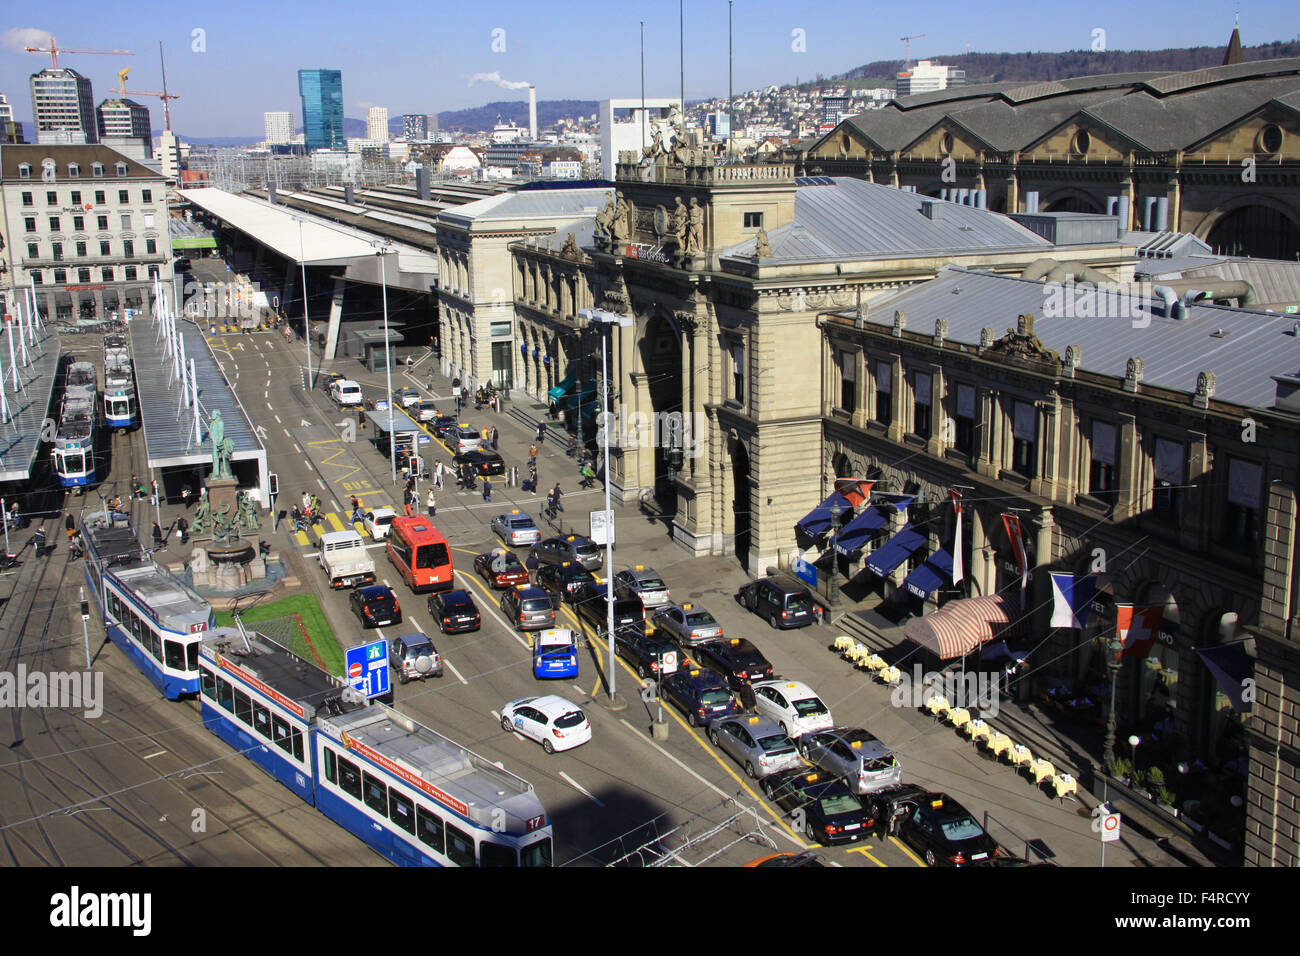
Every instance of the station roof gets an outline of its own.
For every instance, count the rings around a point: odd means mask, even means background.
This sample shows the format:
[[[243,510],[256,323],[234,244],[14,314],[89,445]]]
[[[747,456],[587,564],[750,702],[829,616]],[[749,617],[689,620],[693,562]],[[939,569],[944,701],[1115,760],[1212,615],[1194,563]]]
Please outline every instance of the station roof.
[[[233,461],[263,458],[266,454],[250,420],[209,348],[202,333],[190,321],[178,320],[176,329],[183,338],[186,356],[194,360],[199,402],[202,411],[201,442],[195,442],[193,420],[188,409],[181,408],[181,383],[172,374],[172,361],[158,332],[158,322],[145,317],[131,320],[129,328],[149,468],[210,464],[212,459],[208,438],[207,422],[215,410],[221,410],[226,437],[234,442]]]
[[[7,347],[0,351],[0,366],[3,370],[3,389],[6,405],[11,418],[9,424],[0,423],[0,481],[19,481],[28,479],[41,441],[42,424],[48,415],[61,354],[61,344],[58,336],[48,324],[37,333],[36,341],[28,343],[29,364],[24,367],[19,352],[18,378],[20,387],[15,392],[13,370],[9,363]]]

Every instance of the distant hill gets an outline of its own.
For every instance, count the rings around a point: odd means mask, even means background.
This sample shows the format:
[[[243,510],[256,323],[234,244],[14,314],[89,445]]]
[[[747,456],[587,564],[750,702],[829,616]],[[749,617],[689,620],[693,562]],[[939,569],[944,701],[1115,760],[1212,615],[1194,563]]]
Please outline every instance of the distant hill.
[[[528,123],[528,105],[525,90],[524,97],[518,100],[493,102],[477,108],[442,112],[438,114],[439,129],[468,131],[491,130],[499,116],[502,121],[512,121],[520,126],[526,127]],[[594,115],[598,112],[598,100],[539,100],[537,104],[537,120],[539,129],[552,125],[560,119]]]
[[[1023,53],[977,53],[927,56],[923,58],[966,71],[967,85],[986,82],[1039,82],[1091,75],[1105,75],[1138,72],[1165,72],[1188,71],[1221,65],[1226,47],[1203,47],[1148,50],[1094,52],[1087,50]],[[903,70],[904,62],[899,60],[873,61],[826,81],[800,84],[801,88],[816,88],[835,81],[881,80],[892,86],[897,73]],[[1300,56],[1300,42],[1275,42],[1242,48],[1243,59],[1249,61]]]

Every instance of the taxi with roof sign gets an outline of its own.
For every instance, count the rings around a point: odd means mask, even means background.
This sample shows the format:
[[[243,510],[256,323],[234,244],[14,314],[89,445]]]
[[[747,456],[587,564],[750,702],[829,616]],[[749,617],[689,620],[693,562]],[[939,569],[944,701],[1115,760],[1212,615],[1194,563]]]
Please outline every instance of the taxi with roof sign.
[[[808,839],[827,845],[857,842],[873,832],[875,821],[872,810],[842,779],[801,767],[778,772],[764,778],[761,785],[766,796],[789,814],[792,820]]]
[[[808,685],[797,681],[772,680],[755,682],[753,688],[755,698],[754,705],[757,711],[777,722],[792,739],[797,739],[806,734],[833,727],[834,723],[829,709]]]
[[[661,696],[682,710],[691,726],[706,726],[715,720],[741,713],[741,708],[724,679],[714,671],[695,667],[687,669],[684,661],[677,672],[665,678],[661,686]]]
[[[722,626],[705,608],[688,603],[681,605],[671,604],[658,610],[653,616],[652,621],[655,627],[662,630],[685,649],[724,637]]]
[[[504,542],[512,547],[535,544],[540,539],[540,532],[532,516],[516,508],[507,514],[498,514],[492,518],[490,524],[491,530],[501,538]]]
[[[618,571],[614,578],[615,595],[621,598],[638,598],[647,609],[664,607],[670,603],[670,590],[656,571],[637,564],[634,568]]]
[[[503,549],[477,555],[473,563],[474,569],[495,591],[530,583],[529,573],[514,553]]]
[[[579,667],[576,640],[573,631],[567,628],[546,628],[535,633],[533,637],[533,664],[534,676],[539,679],[566,678],[578,677]]]
[[[781,770],[802,767],[802,761],[794,744],[771,719],[758,715],[730,717],[716,720],[710,725],[709,736],[713,744],[726,752],[742,765],[750,778],[762,778]]]

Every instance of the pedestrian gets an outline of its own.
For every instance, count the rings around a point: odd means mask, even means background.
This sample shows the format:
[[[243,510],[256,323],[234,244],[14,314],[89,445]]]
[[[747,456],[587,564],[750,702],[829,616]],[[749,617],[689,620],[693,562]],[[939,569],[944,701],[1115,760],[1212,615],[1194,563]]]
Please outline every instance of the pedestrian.
[[[429,488],[426,497],[426,505],[428,514],[430,518],[434,517],[436,514],[436,499],[433,488]]]
[[[361,502],[357,496],[353,495],[350,500],[350,504],[352,509],[350,522],[354,524],[361,522],[363,518],[361,511]]]
[[[165,550],[163,534],[159,524],[156,520],[152,526],[152,534],[155,550]]]
[[[483,489],[482,494],[484,502],[490,502],[491,498],[491,482],[489,477],[485,475],[483,479]]]
[[[11,527],[17,530],[21,525],[21,520],[19,512],[19,503],[15,500],[10,507],[7,515],[7,519]]]
[[[555,510],[560,511],[564,510],[561,503],[561,498],[563,494],[560,484],[558,480],[553,489],[552,494]]]
[[[307,492],[304,490],[301,497],[302,509],[305,515],[309,517],[311,512],[311,499]]]
[[[499,430],[494,426],[491,430],[491,444],[494,451],[498,449],[499,445]]]
[[[408,355],[405,363],[407,372],[409,373],[413,367],[413,360],[412,356]]]
[[[311,497],[311,513],[314,520],[323,520],[322,506],[319,497],[314,494]]]
[[[409,517],[414,517],[412,502],[413,495],[409,493],[404,496],[403,511],[404,516]]]
[[[76,522],[74,518],[70,511],[65,513],[65,528],[70,539],[75,531]]]
[[[530,466],[529,482],[531,491],[534,496],[536,495],[539,482],[538,473],[535,465]]]
[[[443,489],[444,485],[443,475],[444,469],[443,464],[440,459],[436,461],[434,472],[434,483],[439,490]]]
[[[291,509],[290,517],[292,522],[294,532],[301,532],[305,530],[305,526],[302,512],[296,504]]]
[[[35,530],[33,538],[33,548],[39,557],[46,545],[46,533],[43,524]]]
[[[536,443],[530,444],[529,453],[529,464],[531,465],[535,464],[538,454],[538,449]]]
[[[357,413],[358,417],[358,426],[364,430],[366,426],[365,409],[359,408]]]
[[[490,437],[490,432],[488,426],[484,426],[480,432],[480,437],[482,444],[486,445],[489,441]]]
[[[545,442],[546,429],[546,425],[545,421],[539,421],[537,431],[537,440],[540,444]]]
[[[431,391],[432,391],[434,383],[434,372],[431,367],[427,372],[426,388]]]
[[[189,540],[188,529],[189,525],[183,516],[178,518],[177,523],[177,530],[182,544],[186,544]]]

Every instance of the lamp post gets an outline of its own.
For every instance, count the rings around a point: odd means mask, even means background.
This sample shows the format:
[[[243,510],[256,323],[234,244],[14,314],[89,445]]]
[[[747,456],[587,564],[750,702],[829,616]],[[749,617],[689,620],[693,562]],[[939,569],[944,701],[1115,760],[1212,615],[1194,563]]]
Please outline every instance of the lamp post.
[[[833,608],[836,600],[837,590],[838,560],[837,547],[839,530],[839,519],[844,510],[837,501],[831,505],[832,531],[830,546],[831,559],[829,572],[828,595],[828,605]]]
[[[1138,746],[1141,742],[1141,738],[1137,735],[1130,735],[1128,740],[1131,750],[1133,765],[1133,773],[1134,783],[1138,782],[1138,770],[1136,756]]]
[[[1110,704],[1107,721],[1107,730],[1103,753],[1103,764],[1108,775],[1115,761],[1116,713],[1116,704],[1118,677],[1121,665],[1120,654],[1123,648],[1117,634],[1112,639],[1108,646],[1110,654],[1107,661],[1111,685]]]
[[[390,248],[376,240],[370,244],[376,249],[381,268],[381,289],[385,344],[386,379],[388,403],[388,430],[390,450],[391,481],[396,482],[394,416],[391,374],[391,363],[390,340],[386,291],[386,273],[385,256]]]
[[[602,362],[603,400],[602,407],[605,414],[604,469],[604,486],[606,529],[606,568],[607,636],[609,644],[608,687],[609,698],[612,704],[615,698],[615,678],[616,670],[614,628],[614,603],[612,542],[613,538],[613,517],[610,493],[609,447],[610,443],[610,395],[607,358],[607,339],[602,335]],[[633,323],[632,317],[597,309],[585,309],[578,312],[579,317],[608,326],[630,327]],[[579,413],[581,416],[581,403],[579,403]]]
[[[304,337],[306,345],[307,361],[307,377],[305,387],[309,392],[312,387],[311,341],[310,324],[308,310],[308,298],[307,281],[305,267],[305,256],[303,240],[303,217],[293,216],[294,220],[298,223],[301,275],[303,299],[304,321]]]

